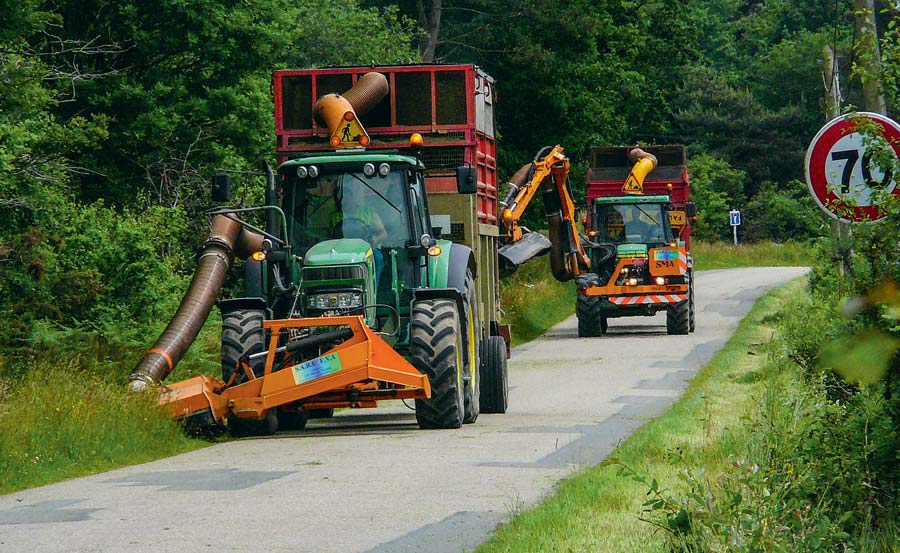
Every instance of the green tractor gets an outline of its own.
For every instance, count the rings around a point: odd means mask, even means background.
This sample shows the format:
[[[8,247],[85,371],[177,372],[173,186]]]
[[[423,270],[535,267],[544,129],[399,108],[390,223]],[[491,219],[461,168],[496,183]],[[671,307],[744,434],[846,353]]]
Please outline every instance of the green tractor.
[[[219,300],[222,322],[222,380],[201,376],[163,387],[161,400],[175,415],[202,425],[221,424],[243,432],[271,434],[279,427],[303,428],[310,417],[330,416],[335,408],[375,407],[382,400],[415,399],[416,420],[421,428],[456,428],[475,421],[480,413],[505,413],[507,403],[508,332],[498,321],[496,262],[496,231],[476,222],[480,179],[476,167],[461,165],[452,170],[456,190],[438,193],[442,214],[433,216],[427,182],[433,175],[423,161],[421,135],[414,135],[414,149],[342,149],[294,154],[273,172],[267,167],[266,207],[241,209],[225,208],[213,212],[212,231],[191,286],[205,302],[221,280],[216,259],[244,257],[245,290],[241,297]],[[175,319],[132,376],[134,381],[159,382],[183,352],[177,346],[190,334]],[[241,212],[265,210],[265,230],[238,219]],[[228,201],[229,177],[218,175],[213,186],[214,200]],[[441,238],[455,229],[469,235],[455,241]],[[192,303],[190,290],[179,312]]]

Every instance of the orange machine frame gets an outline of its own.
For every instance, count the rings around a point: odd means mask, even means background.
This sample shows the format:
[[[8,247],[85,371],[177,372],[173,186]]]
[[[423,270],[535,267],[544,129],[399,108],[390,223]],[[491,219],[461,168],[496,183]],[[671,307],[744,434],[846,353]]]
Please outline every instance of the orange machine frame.
[[[379,400],[398,399],[423,399],[432,396],[428,379],[366,325],[362,315],[314,318],[273,320],[262,323],[271,335],[263,376],[256,377],[248,367],[243,367],[250,380],[235,386],[227,387],[224,381],[201,375],[163,387],[159,402],[176,417],[185,418],[208,411],[216,423],[223,424],[226,418],[262,420],[271,409],[294,404],[309,409],[344,407],[376,407]],[[353,332],[350,338],[316,358],[273,372],[277,345],[284,329],[345,326]],[[304,380],[304,367],[327,367],[314,377]]]

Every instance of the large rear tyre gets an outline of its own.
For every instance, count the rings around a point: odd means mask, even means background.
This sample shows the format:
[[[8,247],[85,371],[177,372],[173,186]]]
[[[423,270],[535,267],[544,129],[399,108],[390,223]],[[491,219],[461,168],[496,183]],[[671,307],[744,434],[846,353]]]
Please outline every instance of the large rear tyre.
[[[444,299],[418,301],[413,308],[410,351],[412,364],[429,378],[432,395],[430,399],[416,399],[416,418],[421,429],[447,429],[460,428],[463,422],[464,412],[463,352],[464,342],[456,302]]]
[[[238,362],[243,356],[265,351],[265,340],[263,326],[265,314],[262,310],[247,309],[228,312],[223,318],[221,341],[221,355],[222,379],[227,383],[236,372],[234,384],[239,384],[247,380],[246,374],[238,366]],[[264,357],[251,363],[251,368],[256,376],[263,376],[265,361]]]
[[[506,344],[501,336],[492,336],[481,343],[481,375],[480,390],[481,400],[480,409],[481,413],[491,414],[496,413],[501,414],[506,412],[508,404],[508,368],[506,352]]]
[[[463,424],[475,423],[480,412],[480,342],[481,330],[475,309],[476,301],[474,279],[471,272],[467,271],[464,298],[464,303],[467,320],[465,342],[467,366],[465,370],[464,409]]]

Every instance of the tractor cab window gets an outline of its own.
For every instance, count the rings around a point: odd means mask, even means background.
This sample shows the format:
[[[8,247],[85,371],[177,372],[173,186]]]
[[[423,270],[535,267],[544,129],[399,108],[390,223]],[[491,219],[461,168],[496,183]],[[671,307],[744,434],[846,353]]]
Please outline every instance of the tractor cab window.
[[[314,244],[326,240],[344,238],[358,238],[368,241],[374,249],[404,247],[409,239],[406,205],[402,175],[396,172],[389,173],[386,177],[377,176],[367,177],[361,172],[324,174],[315,179],[298,180],[295,186],[286,189],[284,204],[289,216],[290,234],[295,250],[302,253]]]
[[[598,232],[598,238],[600,242],[611,243],[667,243],[671,241],[671,232],[668,222],[668,217],[661,204],[648,203],[644,204],[636,203],[632,204],[606,205],[600,204],[595,207],[595,228]]]

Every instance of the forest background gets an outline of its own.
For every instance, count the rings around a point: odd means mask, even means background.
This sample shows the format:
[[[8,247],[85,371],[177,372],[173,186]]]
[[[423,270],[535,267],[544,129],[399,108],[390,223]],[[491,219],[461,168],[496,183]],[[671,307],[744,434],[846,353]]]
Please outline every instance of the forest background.
[[[0,31],[0,299],[6,324],[0,329],[0,369],[17,374],[33,352],[83,352],[106,361],[124,378],[139,353],[165,324],[190,280],[194,247],[206,236],[210,178],[216,168],[251,169],[260,157],[275,162],[270,76],[273,69],[359,64],[398,64],[424,61],[477,63],[497,80],[500,177],[507,178],[543,145],[563,144],[576,165],[572,182],[576,195],[583,195],[586,152],[593,145],[684,143],[688,148],[694,198],[701,209],[695,236],[705,240],[729,240],[728,209],[742,209],[744,240],[809,240],[828,232],[827,219],[815,209],[801,178],[805,147],[823,122],[822,50],[827,44],[836,48],[845,108],[861,102],[851,2],[844,0],[766,0],[564,1],[406,0],[399,2],[308,0],[177,1],[173,0],[1,0]],[[891,115],[897,107],[896,6],[877,4],[886,62],[883,79]],[[260,183],[246,181],[247,195],[259,194]],[[534,208],[530,226],[540,228],[540,209]]]

